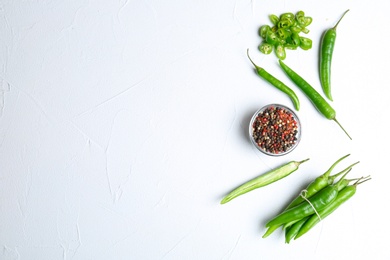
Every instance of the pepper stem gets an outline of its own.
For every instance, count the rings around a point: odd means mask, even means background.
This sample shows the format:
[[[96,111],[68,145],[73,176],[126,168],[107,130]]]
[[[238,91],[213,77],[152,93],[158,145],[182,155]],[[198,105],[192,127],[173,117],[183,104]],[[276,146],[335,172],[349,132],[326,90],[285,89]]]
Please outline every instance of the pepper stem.
[[[356,186],[361,184],[369,180],[371,180],[371,176],[370,175],[366,177],[362,177],[357,180],[353,185]]]
[[[348,154],[342,157],[332,164],[330,168],[322,175],[326,178],[330,175],[331,171],[335,168],[338,163],[350,155],[351,154]]]
[[[340,22],[345,15],[349,10],[350,9],[346,10],[342,16],[333,28],[335,31],[337,27]]]
[[[249,53],[249,49],[247,49],[247,57],[248,57],[250,61],[257,70],[261,70],[262,68],[256,65],[252,59],[250,58]]]
[[[296,163],[299,165],[309,160],[311,158],[306,158],[308,159],[305,159]]]
[[[335,187],[338,187],[339,189],[340,185],[343,185],[343,182],[342,182],[345,178],[347,174],[348,174],[350,170],[346,172],[335,185]]]
[[[352,168],[354,166],[360,162],[361,161],[357,161],[338,173],[333,175],[329,177],[329,181],[332,182],[338,177],[347,171],[349,172]]]
[[[351,140],[352,140],[351,136],[350,136],[340,123],[338,122],[336,118],[332,119],[336,122],[345,133],[349,138]]]

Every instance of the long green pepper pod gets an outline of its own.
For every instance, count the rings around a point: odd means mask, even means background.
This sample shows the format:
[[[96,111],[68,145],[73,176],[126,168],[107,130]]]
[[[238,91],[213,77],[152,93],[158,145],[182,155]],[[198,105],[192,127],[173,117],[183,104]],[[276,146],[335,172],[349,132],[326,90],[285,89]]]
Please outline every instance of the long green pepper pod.
[[[300,104],[299,99],[295,92],[290,88],[278,79],[269,73],[264,69],[255,64],[249,55],[249,49],[247,49],[247,55],[250,61],[255,68],[256,71],[258,75],[259,76],[279,90],[285,93],[291,100],[296,110],[299,111],[300,107]]]
[[[298,74],[284,63],[282,60],[278,60],[281,67],[290,79],[295,83],[297,87],[301,89],[317,110],[324,116],[328,119],[335,121],[348,137],[352,140],[351,136],[347,132],[339,122],[336,118],[336,112],[334,109],[311,85]]]
[[[309,160],[309,158],[301,161],[292,161],[288,163],[282,165],[275,169],[269,171],[243,184],[232,191],[224,197],[220,203],[224,204],[239,196],[244,194],[255,189],[268,185],[281,179],[286,177],[297,170],[301,164]]]
[[[321,40],[320,47],[319,68],[320,80],[323,91],[325,95],[329,100],[333,101],[331,93],[331,66],[333,53],[337,34],[336,31],[337,26],[340,22],[344,16],[349,10],[346,10],[335,26],[325,31],[325,32]]]

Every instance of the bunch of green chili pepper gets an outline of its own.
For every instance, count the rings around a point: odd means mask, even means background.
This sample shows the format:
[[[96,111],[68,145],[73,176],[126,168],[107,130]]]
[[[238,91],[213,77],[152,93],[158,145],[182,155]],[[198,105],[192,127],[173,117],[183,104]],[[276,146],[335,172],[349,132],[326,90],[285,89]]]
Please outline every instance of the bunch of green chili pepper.
[[[312,18],[308,16],[307,17],[303,11],[299,11],[294,15],[292,12],[284,13],[279,16],[272,14],[269,17],[273,25],[274,26],[264,25],[259,28],[259,35],[263,40],[259,46],[260,51],[265,54],[270,54],[274,50],[277,57],[283,60],[286,58],[286,48],[294,50],[299,47],[304,50],[308,50],[312,48],[312,39],[298,35],[302,32],[306,34],[310,31],[306,28],[312,23]]]
[[[325,207],[320,210],[315,214],[310,215],[303,218],[286,229],[285,230],[285,235],[286,243],[288,243],[293,239],[297,239],[308,232],[310,230],[317,224],[332,213],[344,203],[348,200],[356,193],[357,187],[360,184],[371,179],[369,175],[368,177],[362,177],[357,180],[354,184],[350,185],[349,186],[349,182],[353,180],[347,180],[340,185],[340,189],[335,199]]]
[[[349,156],[349,154],[342,157],[332,164],[332,166],[323,174],[319,176],[314,180],[288,205],[286,209],[266,223],[267,230],[263,237],[264,238],[270,235],[270,234],[281,226],[285,230],[286,242],[289,243],[292,238],[297,238],[305,233],[315,225],[319,220],[324,218],[336,209],[345,199],[347,191],[355,189],[358,184],[362,183],[360,178],[353,186],[348,184],[355,179],[348,180],[344,178],[358,162],[354,163],[338,173],[334,175],[329,175],[339,162]],[[343,176],[335,183],[335,179],[341,175]]]

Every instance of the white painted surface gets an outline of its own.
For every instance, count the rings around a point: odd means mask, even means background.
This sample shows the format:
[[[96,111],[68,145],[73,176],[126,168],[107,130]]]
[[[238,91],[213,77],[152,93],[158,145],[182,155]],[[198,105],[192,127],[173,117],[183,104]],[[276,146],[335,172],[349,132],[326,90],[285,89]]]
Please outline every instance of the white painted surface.
[[[387,47],[390,40],[387,1],[275,1],[12,1],[2,0],[0,7],[0,259],[329,259],[389,259],[388,186],[390,179],[388,171],[389,145],[387,127],[390,79],[388,62],[390,57]],[[313,50],[289,51],[285,61],[320,91],[317,68],[319,40],[324,29],[332,26],[348,7],[350,11],[339,26],[332,70],[334,105],[337,117],[353,138],[349,140],[335,123],[322,117],[281,71],[274,55],[264,56],[256,50],[260,40],[256,30],[263,24],[269,24],[268,14],[303,10],[314,19],[308,35],[313,41]],[[370,174],[373,179],[360,187],[355,197],[304,237],[286,246],[281,230],[263,240],[264,223],[283,208],[310,180],[322,173],[338,158],[350,152],[350,157],[340,164],[338,171],[356,161],[361,161],[350,174],[356,177]],[[246,56],[247,47],[255,61],[297,91],[302,106],[298,114],[303,124],[303,138],[297,149],[283,157],[268,157],[258,152],[250,143],[247,135],[249,119],[256,110],[266,104],[276,102],[292,107],[289,99],[257,77]],[[225,205],[218,204],[222,197],[234,187],[290,160],[301,160],[308,157],[310,161],[302,165],[299,171],[278,182],[240,197]]]

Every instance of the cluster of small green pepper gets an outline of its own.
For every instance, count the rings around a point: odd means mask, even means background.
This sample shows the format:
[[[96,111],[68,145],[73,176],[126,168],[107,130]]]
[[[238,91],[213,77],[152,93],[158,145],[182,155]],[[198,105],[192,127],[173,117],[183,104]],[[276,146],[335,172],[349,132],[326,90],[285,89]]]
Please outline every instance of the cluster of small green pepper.
[[[268,25],[264,25],[259,28],[259,35],[263,40],[259,46],[260,51],[265,54],[270,54],[274,50],[277,57],[283,61],[286,57],[286,49],[296,50],[299,47],[304,50],[308,50],[312,48],[312,40],[306,37],[299,36],[301,32],[306,34],[310,31],[306,28],[312,23],[312,18],[308,16],[307,17],[303,11],[299,11],[294,15],[292,12],[284,13],[279,16],[272,14],[269,17],[273,25],[272,27]]]
[[[351,165],[342,171],[334,175],[329,175],[338,162],[350,155],[346,155],[335,162],[326,172],[315,179],[291,202],[283,212],[276,216],[266,223],[267,230],[263,237],[264,239],[281,226],[285,232],[285,242],[289,244],[292,239],[296,239],[307,233],[317,224],[332,213],[355,194],[358,185],[370,179],[370,176],[356,179],[345,179],[345,176],[350,172],[352,168],[357,162]],[[343,176],[335,183],[335,179],[341,175]],[[351,184],[352,180],[355,183]]]
[[[355,194],[359,184],[371,179],[370,176],[353,179],[345,179],[346,176],[359,161],[352,164],[336,174],[330,175],[335,167],[350,154],[348,154],[335,161],[327,171],[316,178],[297,196],[293,199],[287,207],[279,214],[266,223],[267,230],[263,236],[263,239],[267,237],[279,228],[284,228],[286,243],[289,243],[292,239],[296,239],[305,234],[321,221],[332,213]],[[221,204],[225,204],[234,199],[251,191],[268,185],[286,177],[297,170],[301,164],[309,160],[309,158],[301,161],[292,161],[276,168],[251,180],[246,182],[233,190],[222,199]],[[351,184],[352,180],[356,182]]]

